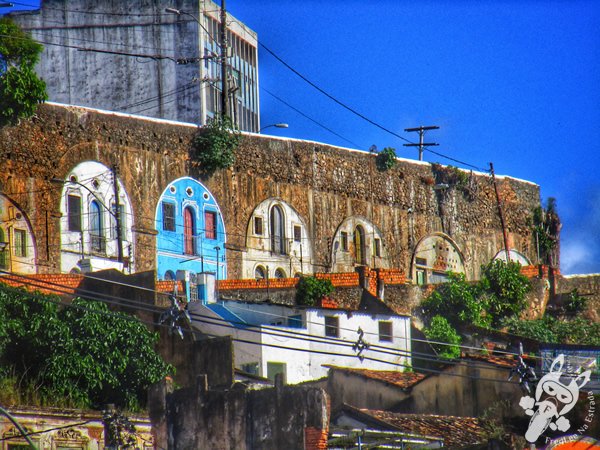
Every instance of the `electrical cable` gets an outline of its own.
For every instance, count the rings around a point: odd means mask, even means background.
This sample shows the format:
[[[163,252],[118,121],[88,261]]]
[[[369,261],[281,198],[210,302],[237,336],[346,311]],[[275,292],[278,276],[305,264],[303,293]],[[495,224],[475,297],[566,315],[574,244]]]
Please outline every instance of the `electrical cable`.
[[[325,354],[331,353],[333,355],[355,358],[358,357],[354,354],[344,354],[332,352],[323,352],[311,350],[301,349],[293,347],[244,340],[234,337],[233,340],[239,342],[291,350],[300,351],[305,351],[314,353]],[[59,301],[52,300],[44,297],[42,300],[50,301],[67,307],[71,306],[80,309],[89,311],[95,313],[104,314],[108,314],[112,316],[119,315],[114,313],[92,310],[76,305],[66,304]],[[404,366],[409,367],[411,366],[396,363],[371,357],[365,356],[364,359],[387,364],[391,364],[397,366]],[[20,294],[26,295],[40,299],[35,294],[9,287],[8,290],[13,290]],[[143,321],[136,317],[124,317],[131,320],[136,320],[143,323],[160,326],[165,326],[154,322]],[[479,377],[465,376],[464,377],[469,378],[494,381],[509,382],[508,380],[502,380]],[[423,368],[420,368],[419,370],[437,373],[441,373],[443,371]],[[448,363],[448,361],[443,359],[433,359],[437,362]],[[219,325],[231,328],[234,327],[231,324],[227,325]],[[192,331],[192,334],[204,334],[204,333]],[[447,374],[453,376],[462,376],[459,374]],[[118,305],[120,303],[112,301],[111,303]],[[0,289],[7,289],[1,286],[0,286]],[[92,301],[97,299],[91,298]],[[199,322],[203,322],[202,320],[198,320]],[[416,358],[420,360],[424,358]],[[211,335],[216,336],[220,335]]]
[[[361,148],[361,146],[339,134],[311,117],[301,111],[270,91],[262,86],[261,85],[261,90],[262,90],[277,100],[296,112],[325,130],[340,138],[349,143],[357,148]]]

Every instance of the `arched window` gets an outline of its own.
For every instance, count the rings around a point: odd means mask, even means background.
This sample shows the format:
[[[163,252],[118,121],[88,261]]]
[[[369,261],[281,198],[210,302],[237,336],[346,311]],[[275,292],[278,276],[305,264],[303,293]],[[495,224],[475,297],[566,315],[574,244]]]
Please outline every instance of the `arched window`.
[[[366,264],[365,239],[365,235],[363,227],[359,225],[355,228],[354,235],[355,259],[356,264],[364,265]]]
[[[286,278],[286,276],[285,271],[281,268],[277,268],[274,275],[275,278]]]
[[[105,246],[102,211],[99,202],[94,200],[90,203],[89,220],[89,231],[92,250],[94,252],[105,252]]]
[[[186,207],[184,210],[184,254],[194,255],[196,254],[195,241],[194,237],[195,235],[195,223],[194,212],[192,208]]]
[[[167,280],[172,281],[176,279],[175,273],[173,271],[169,270],[168,269],[165,273],[164,277],[166,281]]]
[[[255,269],[255,279],[259,280],[260,279],[264,279],[266,276],[266,272],[264,267],[262,266],[257,266]]]
[[[5,235],[4,231],[1,227],[0,230],[0,268],[3,269],[7,269],[8,267],[8,256],[9,252],[7,248],[8,244],[7,240],[5,239]]]
[[[275,205],[271,210],[270,218],[271,230],[271,244],[272,252],[275,253],[285,255],[286,253],[285,233],[284,222],[284,215],[282,210],[279,205]]]

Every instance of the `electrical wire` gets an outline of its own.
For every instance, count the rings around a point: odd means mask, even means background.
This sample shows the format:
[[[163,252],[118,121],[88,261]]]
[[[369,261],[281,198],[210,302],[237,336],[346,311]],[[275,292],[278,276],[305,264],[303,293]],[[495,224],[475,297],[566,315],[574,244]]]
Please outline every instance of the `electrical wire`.
[[[349,143],[357,148],[361,148],[361,146],[339,134],[316,120],[312,118],[287,102],[278,96],[262,86],[261,85],[261,90],[262,90],[277,100],[296,112],[325,130],[338,137]]]

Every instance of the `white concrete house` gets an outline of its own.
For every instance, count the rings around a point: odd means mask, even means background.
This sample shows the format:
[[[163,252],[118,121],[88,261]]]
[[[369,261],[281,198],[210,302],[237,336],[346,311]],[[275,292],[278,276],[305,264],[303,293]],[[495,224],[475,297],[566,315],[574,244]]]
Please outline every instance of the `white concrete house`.
[[[234,340],[235,367],[244,371],[273,379],[277,373],[283,373],[286,382],[292,384],[325,377],[328,369],[323,365],[331,365],[378,370],[404,370],[410,363],[410,317],[366,311],[351,311],[310,307],[290,307],[279,305],[241,302],[231,300],[204,304],[197,302],[189,304],[193,327],[209,336],[232,335]],[[359,329],[363,331],[362,342],[370,345],[360,353],[363,359],[358,357]]]

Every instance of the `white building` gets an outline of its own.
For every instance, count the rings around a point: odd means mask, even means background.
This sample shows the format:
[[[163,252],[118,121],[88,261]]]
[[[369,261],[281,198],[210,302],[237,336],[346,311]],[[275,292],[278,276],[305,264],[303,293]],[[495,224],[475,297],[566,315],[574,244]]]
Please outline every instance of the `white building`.
[[[323,365],[333,365],[378,370],[403,370],[410,365],[410,317],[366,311],[352,311],[307,307],[289,307],[280,305],[249,303],[234,301],[221,301],[216,303],[191,303],[190,308],[193,326],[208,336],[232,335],[234,340],[235,367],[246,372],[273,379],[277,373],[282,373],[287,383],[292,384],[325,377],[328,369]],[[361,343],[370,345],[360,352]]]
[[[79,164],[68,173],[64,180],[53,180],[63,184],[60,207],[61,215],[61,272],[66,273],[90,272],[112,268],[120,270],[134,271],[133,250],[133,212],[131,203],[122,183],[119,179],[115,181],[114,173],[111,169],[96,161],[86,161]],[[117,226],[117,204],[120,224],[120,240]],[[122,261],[118,261],[121,253]]]

